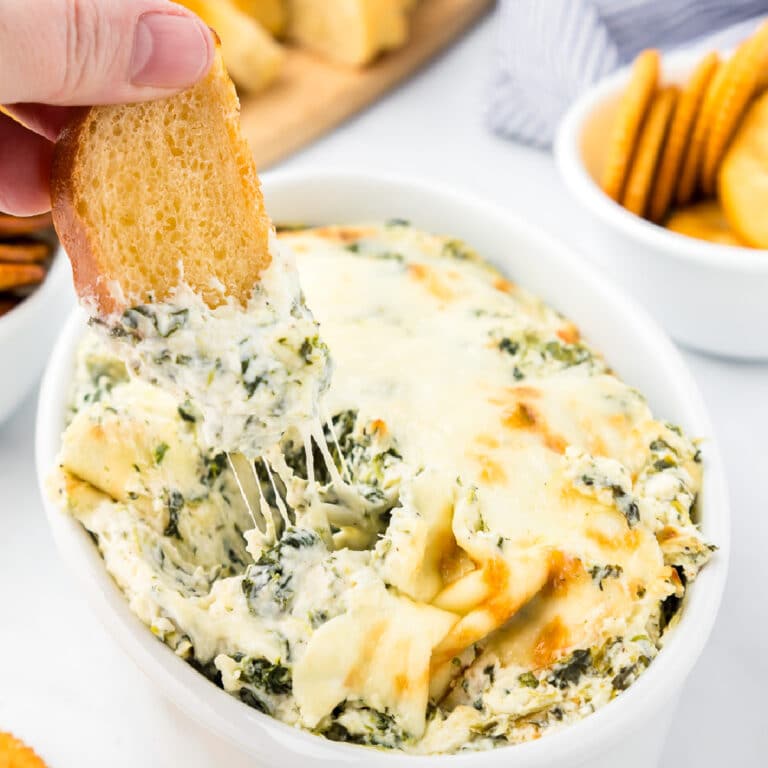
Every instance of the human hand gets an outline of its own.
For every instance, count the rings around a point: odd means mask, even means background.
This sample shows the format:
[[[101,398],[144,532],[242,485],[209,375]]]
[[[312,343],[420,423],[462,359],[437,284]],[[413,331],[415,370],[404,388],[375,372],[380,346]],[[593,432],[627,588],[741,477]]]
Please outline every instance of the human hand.
[[[194,14],[168,0],[0,0],[0,104],[27,127],[0,113],[0,211],[24,216],[50,209],[49,179],[54,140],[79,106],[140,101],[164,97],[190,86],[206,74],[212,63],[215,46],[212,33]]]

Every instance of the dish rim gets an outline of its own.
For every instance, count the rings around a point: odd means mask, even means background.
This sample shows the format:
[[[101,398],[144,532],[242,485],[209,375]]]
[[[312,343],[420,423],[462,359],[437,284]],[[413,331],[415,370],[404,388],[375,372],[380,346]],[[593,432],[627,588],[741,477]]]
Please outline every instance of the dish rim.
[[[163,644],[131,613],[123,594],[110,578],[91,539],[79,523],[58,508],[46,492],[46,478],[55,465],[72,368],[74,348],[82,330],[84,315],[80,309],[72,312],[59,336],[42,381],[36,427],[36,460],[39,483],[48,520],[62,558],[74,572],[98,616],[131,658],[146,671],[152,682],[193,719],[252,754],[269,754],[269,745],[259,743],[265,735],[296,755],[347,762],[365,759],[375,765],[404,763],[433,768],[449,763],[457,768],[469,768],[513,757],[522,768],[542,768],[562,761],[565,766],[619,741],[637,728],[634,723],[640,713],[647,719],[656,707],[675,696],[701,653],[715,621],[726,578],[730,545],[730,515],[724,472],[712,426],[699,391],[678,351],[647,313],[566,246],[498,206],[479,198],[407,178],[386,175],[316,170],[264,174],[265,195],[298,193],[302,187],[323,187],[329,192],[344,188],[348,194],[362,194],[372,185],[389,191],[393,200],[399,194],[427,200],[436,208],[458,206],[466,213],[494,219],[515,232],[518,239],[546,251],[551,262],[579,270],[596,295],[616,312],[616,319],[639,329],[653,342],[657,368],[686,388],[685,408],[698,433],[712,436],[706,447],[706,509],[704,526],[710,540],[716,541],[720,551],[697,580],[680,622],[665,643],[665,648],[637,681],[607,706],[537,741],[477,753],[413,756],[332,742],[254,711],[217,687]]]
[[[556,163],[566,184],[575,198],[580,199],[601,221],[652,248],[697,264],[751,273],[768,274],[768,250],[720,244],[694,238],[666,229],[631,213],[606,195],[589,173],[582,159],[580,143],[585,123],[600,104],[617,95],[629,78],[631,64],[604,78],[588,89],[573,103],[560,121],[553,146]],[[662,82],[675,81],[690,74],[702,57],[702,51],[685,51],[662,55]],[[729,52],[719,51],[724,56]]]

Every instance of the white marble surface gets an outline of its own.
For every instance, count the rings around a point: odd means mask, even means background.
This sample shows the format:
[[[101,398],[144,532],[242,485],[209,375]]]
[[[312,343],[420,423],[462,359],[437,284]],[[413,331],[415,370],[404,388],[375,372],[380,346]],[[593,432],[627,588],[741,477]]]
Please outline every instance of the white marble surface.
[[[14,417],[0,428],[0,730],[10,729],[27,740],[56,768],[171,766],[249,765],[247,760],[191,723],[158,695],[96,622],[58,558],[46,528],[33,470],[33,427],[36,396],[33,392]],[[732,568],[721,614],[709,645],[687,685],[661,763],[664,768],[764,765],[768,747],[765,694],[768,677],[768,599],[768,560],[763,553],[768,539],[768,500],[762,487],[768,468],[768,364],[741,364],[685,353],[711,411],[728,469],[734,518]],[[493,138],[483,129],[482,114],[493,37],[489,20],[431,67],[361,116],[284,165],[291,168],[330,167],[405,173],[469,190],[493,200],[579,247],[587,241],[588,227],[558,179],[550,156]],[[12,375],[12,361],[7,361],[3,375]]]

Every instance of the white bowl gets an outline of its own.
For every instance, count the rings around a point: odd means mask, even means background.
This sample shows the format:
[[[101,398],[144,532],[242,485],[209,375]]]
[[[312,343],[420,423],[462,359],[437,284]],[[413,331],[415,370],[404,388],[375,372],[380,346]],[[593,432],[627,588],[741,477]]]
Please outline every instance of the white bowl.
[[[71,274],[68,260],[60,247],[55,254],[50,270],[43,284],[32,294],[0,319],[0,354],[5,370],[0,379],[0,424],[8,417],[32,388],[44,366],[52,345],[73,302],[74,293],[71,287]]]
[[[597,84],[576,101],[562,120],[555,143],[556,160],[563,179],[594,225],[591,230],[594,241],[588,255],[606,273],[642,302],[675,339],[692,348],[724,356],[743,358],[768,358],[768,251],[713,244],[668,231],[628,212],[604,194],[595,180],[599,179],[605,158],[605,145],[620,94],[628,80],[628,70],[624,69]],[[686,53],[664,57],[663,80],[669,83],[683,83],[702,56]]]
[[[76,311],[64,328],[46,372],[40,396],[36,439],[37,467],[49,522],[63,560],[73,569],[99,618],[159,689],[200,724],[215,731],[251,754],[259,765],[305,766],[308,757],[327,767],[364,761],[368,766],[411,765],[421,768],[467,767],[492,768],[513,762],[517,768],[574,766],[647,768],[656,762],[681,686],[704,646],[716,616],[726,575],[729,546],[729,511],[723,471],[708,417],[696,386],[676,349],[648,316],[573,253],[497,207],[463,196],[403,180],[319,173],[266,176],[264,185],[268,210],[277,222],[344,223],[402,217],[423,228],[464,238],[523,285],[542,296],[575,321],[621,375],[646,393],[655,412],[682,425],[690,434],[704,436],[705,478],[700,497],[704,535],[721,548],[692,588],[679,627],[671,632],[662,652],[640,679],[608,706],[572,726],[533,742],[485,753],[429,757],[410,757],[333,743],[288,726],[256,712],[214,686],[161,643],[132,615],[122,594],[108,576],[98,552],[83,528],[48,499],[44,490],[45,479],[55,466],[76,345],[84,327],[84,315]]]

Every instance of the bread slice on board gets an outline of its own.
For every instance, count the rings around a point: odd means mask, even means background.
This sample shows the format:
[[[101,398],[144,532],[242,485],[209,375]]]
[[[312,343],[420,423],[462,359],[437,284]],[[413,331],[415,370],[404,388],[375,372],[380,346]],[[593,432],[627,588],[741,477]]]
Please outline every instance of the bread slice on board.
[[[271,35],[255,18],[241,10],[229,0],[179,0],[185,6],[216,30],[221,39],[221,46],[224,62],[231,76],[241,90],[253,93],[260,91],[272,84],[279,76],[285,63],[285,53],[281,45],[275,41]]]
[[[246,304],[261,273],[270,263],[269,242],[271,223],[265,211],[259,180],[250,150],[240,131],[238,98],[218,52],[212,70],[199,84],[176,96],[144,104],[92,107],[66,129],[55,149],[52,177],[53,221],[72,263],[75,286],[80,298],[95,302],[98,314],[104,316],[150,300],[162,301],[184,280],[212,308],[231,297]]]
[[[288,38],[301,45],[334,61],[354,66],[366,65],[383,52],[400,47],[408,38],[408,21],[406,4],[401,0],[289,0],[289,21],[287,31]]]

